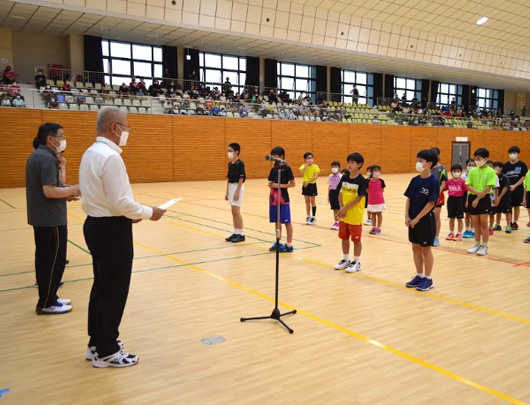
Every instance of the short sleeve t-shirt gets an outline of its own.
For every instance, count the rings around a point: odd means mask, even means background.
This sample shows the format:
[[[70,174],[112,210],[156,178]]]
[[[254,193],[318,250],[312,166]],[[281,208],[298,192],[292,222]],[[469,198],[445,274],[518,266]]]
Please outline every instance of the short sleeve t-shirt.
[[[480,192],[484,190],[486,187],[491,186],[490,192],[488,193],[493,193],[493,189],[496,185],[496,175],[494,169],[488,166],[485,166],[481,168],[475,168],[470,171],[468,177],[465,184],[472,187],[476,190]],[[469,192],[471,194],[475,194],[470,191]]]
[[[291,168],[287,165],[280,165],[272,168],[267,179],[273,183],[277,184],[278,178],[278,171],[280,171],[280,184],[287,184],[291,181],[295,179]],[[281,196],[280,205],[285,205],[290,203],[288,189],[282,187],[281,192]],[[277,205],[278,196],[277,189],[271,189],[270,194],[270,205]]]
[[[231,183],[238,183],[241,177],[242,179],[243,177],[243,183],[246,179],[245,166],[243,161],[242,161],[238,159],[235,163],[230,162],[228,165],[228,170],[227,174],[228,182]]]
[[[447,171],[445,167],[446,166],[441,165],[440,166],[433,168],[432,167],[431,173],[439,182],[441,186],[441,183],[448,180]]]
[[[366,189],[366,179],[360,174],[354,178],[352,178],[348,175],[345,174],[341,179],[337,188],[342,195],[342,204],[343,206],[349,203],[359,196],[363,197],[359,202],[349,209],[347,211],[345,217],[339,220],[351,225],[362,225],[365,208],[365,204],[364,200],[367,194]]]
[[[337,190],[338,185],[342,177],[343,176],[339,173],[335,173],[337,174],[333,174],[329,175],[328,179],[328,183],[330,187],[330,190]]]
[[[526,175],[528,171],[527,165],[521,161],[516,163],[506,162],[503,171],[506,174],[510,181],[510,185],[517,183],[520,179]]]
[[[310,179],[312,179],[315,175],[316,174],[321,172],[321,170],[318,165],[314,164],[310,165],[309,165],[304,173],[303,177],[303,181],[308,183]],[[301,170],[307,165],[303,164],[305,165],[300,166],[299,170]],[[316,179],[310,182],[311,183],[313,184],[316,183]]]
[[[373,205],[379,205],[385,203],[383,190],[387,187],[383,179],[372,179],[367,182],[368,204]]]
[[[440,184],[437,178],[431,174],[428,178],[423,178],[419,175],[413,178],[405,192],[404,195],[410,199],[409,210],[409,218],[414,219],[423,210],[427,203],[432,202],[436,203],[438,201],[440,188]]]
[[[58,163],[54,152],[44,145],[40,145],[29,157],[26,166],[26,191],[28,223],[33,226],[40,227],[51,227],[67,225],[67,218],[66,199],[47,198],[44,194],[43,185],[52,185],[58,187],[64,187],[59,178]]]
[[[524,186],[526,191],[530,191],[530,172],[527,172],[526,176],[525,174]]]
[[[448,180],[445,186],[445,190],[448,190],[448,193],[450,197],[463,197],[467,191],[467,187],[463,178],[461,178],[457,180],[453,179]]]

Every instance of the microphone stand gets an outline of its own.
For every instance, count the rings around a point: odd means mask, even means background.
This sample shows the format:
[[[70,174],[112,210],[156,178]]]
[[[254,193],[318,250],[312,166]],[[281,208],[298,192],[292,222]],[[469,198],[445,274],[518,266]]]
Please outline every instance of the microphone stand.
[[[270,316],[244,318],[240,318],[241,323],[250,320],[255,320],[272,319],[281,323],[291,335],[295,332],[280,318],[287,315],[296,314],[298,310],[294,310],[281,314],[278,307],[279,275],[279,257],[280,249],[281,227],[280,217],[281,205],[280,206],[281,198],[281,171],[279,166],[278,168],[278,177],[277,182],[278,186],[277,205],[276,232],[276,250],[275,248],[276,260],[275,285],[275,306]]]

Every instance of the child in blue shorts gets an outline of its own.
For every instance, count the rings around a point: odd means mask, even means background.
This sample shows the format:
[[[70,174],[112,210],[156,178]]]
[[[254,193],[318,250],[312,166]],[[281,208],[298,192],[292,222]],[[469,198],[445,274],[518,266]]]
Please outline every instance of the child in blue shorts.
[[[280,252],[293,252],[293,247],[292,243],[293,237],[293,228],[291,223],[290,202],[288,188],[295,187],[295,181],[292,169],[288,166],[286,162],[275,162],[274,166],[271,170],[268,179],[269,181],[268,186],[270,189],[270,208],[269,210],[270,222],[276,224],[277,220],[278,206],[280,207],[280,240],[281,238],[281,224],[284,224],[287,232],[287,244],[280,244]],[[285,152],[282,147],[276,146],[270,153],[273,158],[285,160]],[[276,251],[276,243],[268,250]],[[278,171],[280,171],[280,184],[278,184]]]

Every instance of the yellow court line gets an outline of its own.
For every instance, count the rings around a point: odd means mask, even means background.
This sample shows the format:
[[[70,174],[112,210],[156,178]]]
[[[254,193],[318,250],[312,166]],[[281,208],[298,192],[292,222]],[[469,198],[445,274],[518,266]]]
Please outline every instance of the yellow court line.
[[[527,405],[526,403],[496,390],[445,369],[413,356],[373,339],[307,312],[294,307],[283,302],[279,301],[280,305],[292,310],[296,309],[297,312],[313,320],[354,337],[379,348],[397,355],[408,360],[449,377],[511,403],[521,405]],[[209,271],[192,264],[186,262],[171,255],[166,255],[165,257],[211,277],[224,282],[232,286],[245,291],[274,303],[274,298],[266,295],[236,282],[227,279]],[[155,249],[142,243],[134,242],[139,246],[156,254],[160,255],[163,253]]]

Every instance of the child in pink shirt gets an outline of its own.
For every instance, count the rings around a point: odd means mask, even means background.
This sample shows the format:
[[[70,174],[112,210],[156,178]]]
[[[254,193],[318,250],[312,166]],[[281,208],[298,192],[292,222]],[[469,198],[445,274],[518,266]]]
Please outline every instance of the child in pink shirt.
[[[465,181],[462,177],[462,167],[459,163],[451,166],[452,179],[448,180],[446,183],[445,188],[448,192],[449,197],[447,203],[448,216],[450,220],[449,222],[450,232],[445,240],[461,241],[462,239],[463,222],[466,196],[468,190]],[[455,219],[457,219],[458,223],[458,233],[454,235]]]
[[[380,177],[381,171],[381,167],[377,165],[373,165],[371,175],[367,183],[368,199],[367,211],[371,214],[373,229],[368,233],[375,235],[381,234],[382,216],[382,212],[386,209],[384,197],[384,189],[386,186],[385,182]]]

